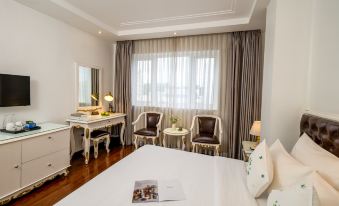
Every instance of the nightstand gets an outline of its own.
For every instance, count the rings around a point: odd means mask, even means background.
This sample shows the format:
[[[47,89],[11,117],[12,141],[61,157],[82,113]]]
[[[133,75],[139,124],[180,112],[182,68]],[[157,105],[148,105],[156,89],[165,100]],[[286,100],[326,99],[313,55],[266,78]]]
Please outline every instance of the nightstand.
[[[249,156],[250,158],[251,153],[253,152],[255,148],[258,144],[257,142],[249,141],[242,141],[242,149],[244,162],[245,160],[247,163]]]

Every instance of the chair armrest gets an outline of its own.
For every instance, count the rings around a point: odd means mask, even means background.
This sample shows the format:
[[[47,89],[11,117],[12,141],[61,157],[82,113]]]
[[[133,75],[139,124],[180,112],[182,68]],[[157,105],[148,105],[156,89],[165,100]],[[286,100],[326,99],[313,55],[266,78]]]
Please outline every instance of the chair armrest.
[[[137,130],[136,125],[140,120],[143,115],[145,115],[145,112],[141,112],[143,113],[140,113],[136,120],[133,122],[132,121],[133,131],[134,132],[138,131]]]
[[[140,114],[139,115],[135,121],[131,123],[133,124],[131,125],[135,125],[141,118],[145,113],[143,112]]]
[[[160,116],[159,122],[156,124],[157,130],[157,136],[161,135],[160,134],[162,121],[163,115],[162,113]]]
[[[195,134],[194,130],[195,122],[196,122],[195,119],[196,121],[196,116],[194,116],[192,120],[192,122],[190,130],[191,142],[193,142],[193,138]]]
[[[195,115],[192,120],[191,128],[190,129],[191,134],[194,128],[196,117]]]

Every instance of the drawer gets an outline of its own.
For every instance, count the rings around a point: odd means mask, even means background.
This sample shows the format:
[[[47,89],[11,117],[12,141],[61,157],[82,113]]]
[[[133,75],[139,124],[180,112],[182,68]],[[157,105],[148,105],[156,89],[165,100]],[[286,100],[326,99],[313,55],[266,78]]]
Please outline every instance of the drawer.
[[[33,183],[53,174],[69,166],[70,164],[70,158],[69,154],[68,149],[64,149],[64,150],[51,154],[48,155],[41,158],[37,159],[27,162],[22,165],[22,172],[21,187],[25,187],[32,184]]]
[[[14,192],[20,188],[21,168],[21,142],[16,142],[12,143],[0,145],[0,198]]]
[[[104,128],[108,126],[119,124],[124,121],[124,117],[120,117],[122,118],[117,118],[105,120],[93,123],[91,123],[91,128]]]
[[[68,148],[69,150],[70,144],[70,131],[68,128],[67,130],[57,131],[59,132],[54,132],[49,134],[43,135],[29,139],[22,142],[22,163],[33,160],[52,153]]]

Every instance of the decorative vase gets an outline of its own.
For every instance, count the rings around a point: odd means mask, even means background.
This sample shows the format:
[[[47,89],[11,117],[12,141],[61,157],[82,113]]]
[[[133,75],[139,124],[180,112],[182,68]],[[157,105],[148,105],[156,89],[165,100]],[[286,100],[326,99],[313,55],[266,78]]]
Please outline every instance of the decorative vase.
[[[172,125],[173,130],[174,129],[176,128],[176,124],[174,122]]]

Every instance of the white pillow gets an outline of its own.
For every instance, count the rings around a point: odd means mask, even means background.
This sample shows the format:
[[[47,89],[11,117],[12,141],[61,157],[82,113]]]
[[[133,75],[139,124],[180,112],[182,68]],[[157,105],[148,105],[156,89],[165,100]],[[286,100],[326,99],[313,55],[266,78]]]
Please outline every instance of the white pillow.
[[[274,189],[282,189],[293,186],[304,178],[308,175],[312,173],[312,168],[305,166],[293,158],[284,148],[280,141],[276,140],[271,146],[269,150],[271,155],[272,160],[274,169],[274,177],[272,183],[266,192],[269,193]]]
[[[312,140],[310,138],[305,132],[299,139],[292,150],[291,155],[296,159],[305,165],[310,167],[315,170],[329,183],[337,190],[339,190],[339,158],[322,148],[318,145]]]
[[[321,206],[338,206],[339,204],[339,192],[322,178],[317,172],[314,172],[309,175],[303,179],[304,184],[301,182],[302,185],[307,185],[305,186],[309,187],[313,186],[317,194]]]
[[[249,162],[248,160],[246,171],[247,169],[247,186],[250,193],[253,197],[259,197],[267,188],[271,183],[273,178],[273,166],[268,147],[265,140],[264,141],[260,143],[252,153],[249,158]]]
[[[272,191],[269,195],[267,201],[267,205],[270,206],[320,206],[319,200],[316,192],[313,187],[307,187],[304,185],[299,185],[299,184],[294,187],[288,189],[282,190],[272,190]]]

